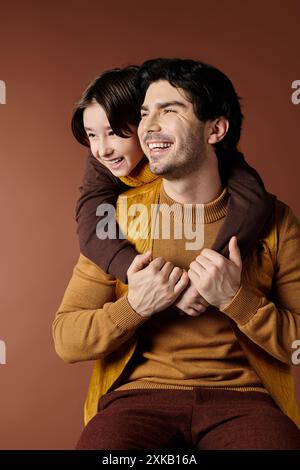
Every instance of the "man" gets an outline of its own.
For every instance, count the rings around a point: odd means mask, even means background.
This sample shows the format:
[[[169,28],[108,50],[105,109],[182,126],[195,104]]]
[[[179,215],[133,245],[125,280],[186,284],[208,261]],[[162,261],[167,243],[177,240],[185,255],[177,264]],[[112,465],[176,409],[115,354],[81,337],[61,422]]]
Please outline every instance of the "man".
[[[136,257],[128,272],[128,295],[125,286],[104,273],[88,259],[81,256],[56,318],[54,333],[57,348],[63,357],[66,347],[62,339],[69,327],[72,332],[72,351],[66,359],[70,361],[98,358],[87,398],[87,410],[102,388],[98,412],[87,425],[78,444],[77,449],[141,449],[176,448],[182,444],[199,449],[300,449],[299,416],[295,407],[290,371],[291,345],[297,337],[300,324],[300,261],[298,256],[300,245],[300,224],[287,205],[274,199],[274,218],[265,235],[242,263],[236,238],[232,237],[229,246],[229,260],[210,248],[223,223],[227,204],[226,171],[235,155],[241,128],[241,114],[237,96],[231,83],[226,76],[213,67],[196,61],[160,59],[146,62],[140,72],[140,87],[144,94],[139,135],[143,150],[149,159],[152,172],[163,177],[140,190],[134,189],[127,193],[126,204],[131,208],[137,203],[150,207],[154,202],[171,208],[171,239],[163,238],[159,216],[154,215],[142,226],[158,226],[158,237],[136,235],[137,231],[129,233],[129,238],[143,254]],[[182,238],[175,238],[176,227],[186,223],[194,230],[203,229],[203,247],[197,251],[185,249],[188,239],[185,231]],[[122,229],[126,225],[122,211],[124,200],[119,199],[119,223]],[[110,304],[102,308],[101,295],[106,288]],[[183,218],[186,206],[190,210]],[[147,221],[145,213],[140,221]]]

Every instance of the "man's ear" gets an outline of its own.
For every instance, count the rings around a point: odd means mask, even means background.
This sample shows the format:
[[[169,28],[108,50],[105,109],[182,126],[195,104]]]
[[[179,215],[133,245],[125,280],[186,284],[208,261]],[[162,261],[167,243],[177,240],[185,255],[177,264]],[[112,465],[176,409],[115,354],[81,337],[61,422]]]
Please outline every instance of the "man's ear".
[[[210,144],[215,144],[221,141],[225,136],[228,131],[229,127],[229,121],[223,116],[211,121],[208,122],[208,127],[207,131],[208,131],[207,143]]]

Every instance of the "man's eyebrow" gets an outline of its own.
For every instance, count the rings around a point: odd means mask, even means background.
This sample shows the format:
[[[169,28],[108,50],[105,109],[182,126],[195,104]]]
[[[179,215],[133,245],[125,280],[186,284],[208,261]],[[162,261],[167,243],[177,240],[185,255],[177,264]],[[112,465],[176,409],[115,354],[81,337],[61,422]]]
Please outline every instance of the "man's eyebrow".
[[[156,106],[159,109],[163,109],[170,106],[177,106],[182,108],[186,108],[187,107],[186,104],[180,101],[179,101],[173,100],[175,101],[170,101],[166,102],[156,103],[155,107]],[[150,110],[149,109],[147,105],[142,105],[141,108],[141,110],[146,111]]]

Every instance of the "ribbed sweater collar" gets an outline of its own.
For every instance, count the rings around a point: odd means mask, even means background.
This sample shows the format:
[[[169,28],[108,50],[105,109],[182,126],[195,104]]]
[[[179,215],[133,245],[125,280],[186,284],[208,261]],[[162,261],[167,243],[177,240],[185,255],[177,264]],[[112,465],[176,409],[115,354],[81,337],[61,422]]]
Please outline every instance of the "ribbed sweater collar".
[[[205,204],[182,204],[177,202],[171,198],[167,195],[164,189],[163,184],[161,184],[160,193],[160,204],[165,204],[169,206],[173,206],[174,210],[174,217],[177,220],[182,220],[182,215],[185,214],[186,222],[190,221],[193,223],[199,222],[207,224],[208,223],[212,223],[226,216],[228,199],[229,195],[226,186],[222,191],[217,198],[210,202]]]

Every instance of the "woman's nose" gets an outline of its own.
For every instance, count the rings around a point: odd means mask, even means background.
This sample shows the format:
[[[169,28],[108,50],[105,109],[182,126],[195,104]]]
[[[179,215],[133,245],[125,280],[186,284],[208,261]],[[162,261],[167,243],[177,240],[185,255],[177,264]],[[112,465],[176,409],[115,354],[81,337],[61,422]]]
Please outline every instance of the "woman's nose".
[[[98,150],[98,155],[100,158],[110,156],[113,152],[113,148],[109,145],[107,141],[103,140],[101,141],[99,141]]]

